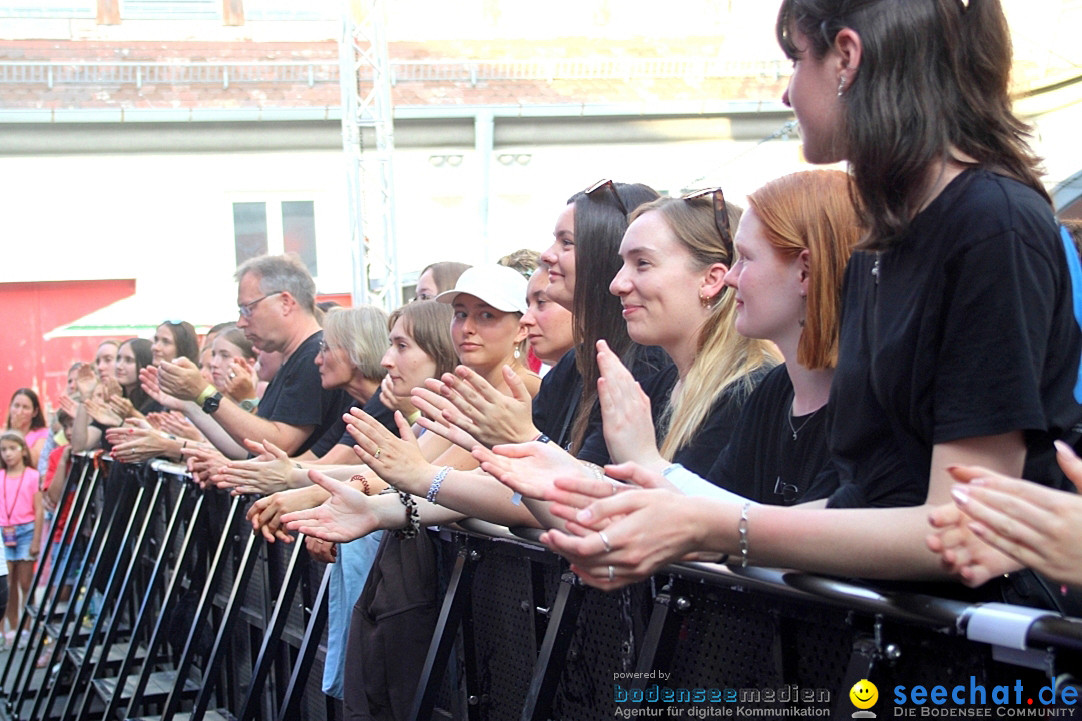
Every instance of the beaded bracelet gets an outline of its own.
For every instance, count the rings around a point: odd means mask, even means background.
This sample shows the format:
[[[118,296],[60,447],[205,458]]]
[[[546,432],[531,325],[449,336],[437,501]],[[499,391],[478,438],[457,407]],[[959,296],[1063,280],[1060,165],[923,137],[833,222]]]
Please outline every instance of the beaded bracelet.
[[[437,472],[427,493],[426,500],[431,503],[437,503],[436,499],[442,484],[448,473],[452,470],[452,466],[444,466]]]
[[[419,512],[417,505],[411,494],[398,490],[399,499],[406,510],[407,526],[393,532],[397,538],[404,539],[410,539],[415,538],[418,534],[420,525]]]
[[[362,485],[365,496],[371,495],[370,485],[364,475],[357,474],[351,477],[351,481],[360,482]]]
[[[749,500],[743,504],[740,520],[738,524],[739,540],[739,546],[741,554],[741,568],[747,568],[749,560],[748,525],[748,511],[752,504]]]

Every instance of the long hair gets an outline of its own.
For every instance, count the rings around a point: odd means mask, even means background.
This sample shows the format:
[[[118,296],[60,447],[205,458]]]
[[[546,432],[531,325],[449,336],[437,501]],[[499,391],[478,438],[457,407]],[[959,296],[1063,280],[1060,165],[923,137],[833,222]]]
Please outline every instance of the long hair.
[[[725,393],[734,392],[745,396],[752,391],[751,373],[762,366],[776,364],[777,360],[769,343],[740,335],[735,328],[736,307],[735,293],[725,286],[718,295],[708,301],[712,304],[711,312],[699,328],[694,363],[670,398],[660,423],[665,435],[659,452],[670,461],[676,452],[691,442],[718,399]],[[731,268],[734,252],[732,244],[723,240],[716,224],[712,195],[692,199],[662,198],[641,206],[631,214],[631,221],[648,212],[660,212],[676,240],[690,253],[695,270],[704,269],[717,262]],[[742,211],[738,206],[727,202],[730,238],[734,235]],[[688,287],[682,292],[695,293],[697,289]]]
[[[1012,113],[1008,85],[1013,53],[1008,28],[999,0],[905,0],[783,0],[775,29],[781,47],[794,61],[799,54],[792,35],[797,30],[808,39],[812,56],[823,59],[841,29],[851,27],[861,38],[862,54],[858,70],[841,100],[845,107],[844,142],[868,235],[862,247],[884,250],[900,237],[927,198],[930,169],[958,152],[974,159],[978,165],[1023,182],[1052,203],[1040,180],[1039,161],[1026,142],[1032,130]]]
[[[183,357],[187,358],[197,365],[199,361],[199,344],[197,334],[192,324],[185,321],[178,321],[166,320],[159,327],[168,326],[173,335],[176,349],[176,357]]]
[[[12,395],[9,405],[9,413],[6,428],[10,430],[11,428],[10,408],[16,397],[23,394],[31,403],[33,410],[33,414],[30,425],[30,430],[35,430],[43,427],[46,425],[40,401],[35,391],[29,388],[18,388]]]
[[[748,197],[749,204],[764,227],[767,241],[786,258],[793,259],[805,250],[809,250],[809,268],[805,323],[797,348],[797,363],[811,370],[832,368],[836,366],[842,285],[847,262],[862,233],[858,214],[852,202],[851,179],[845,172],[834,170],[812,170],[787,175],[766,184]]]
[[[434,377],[438,378],[445,373],[453,372],[459,361],[450,332],[450,326],[454,311],[450,305],[433,300],[423,300],[405,304],[391,313],[386,324],[389,333],[400,318],[404,321],[406,331],[423,351],[435,361],[436,369]]]
[[[459,277],[463,272],[471,267],[469,264],[452,261],[443,261],[429,264],[418,274],[418,278],[428,271],[432,272],[433,281],[437,289],[437,293],[453,289]]]
[[[252,344],[247,338],[242,330],[231,324],[226,324],[216,330],[216,336],[236,346],[245,360],[254,361],[258,358],[258,354]]]
[[[595,347],[598,340],[605,339],[615,354],[631,368],[638,346],[631,341],[623,318],[620,299],[607,291],[609,284],[620,268],[622,263],[618,250],[629,221],[610,194],[598,192],[590,195],[580,191],[567,201],[574,204],[575,284],[572,307],[577,366],[583,381],[583,395],[577,408],[571,434],[571,453],[575,455],[582,446],[597,397],[597,384],[600,374],[597,364]],[[643,184],[613,183],[615,190],[627,212],[631,212],[640,205],[660,197],[656,191]]]
[[[29,448],[23,435],[19,432],[15,430],[7,430],[0,434],[0,442],[7,441],[16,443],[21,446],[23,463],[24,467],[33,468],[32,459]],[[6,463],[0,457],[0,465],[6,472],[8,469]]]
[[[142,338],[130,338],[119,345],[118,351],[126,345],[131,346],[136,362],[136,375],[144,368],[152,364],[151,342]],[[149,404],[151,399],[142,388],[141,383],[137,380],[131,389],[124,388],[124,394],[132,403],[135,408],[140,410]]]
[[[324,337],[334,346],[342,347],[346,352],[352,366],[359,371],[362,377],[378,383],[386,374],[386,369],[381,366],[381,359],[389,347],[388,324],[388,315],[382,309],[372,305],[364,305],[346,309],[332,309],[324,318]]]

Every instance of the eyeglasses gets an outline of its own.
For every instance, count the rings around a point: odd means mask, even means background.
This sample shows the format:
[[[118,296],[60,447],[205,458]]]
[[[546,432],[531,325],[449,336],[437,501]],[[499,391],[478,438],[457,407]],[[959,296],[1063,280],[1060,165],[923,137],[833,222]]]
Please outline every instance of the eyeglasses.
[[[730,231],[730,220],[723,192],[721,187],[717,187],[699,191],[683,196],[682,200],[689,202],[702,197],[712,196],[714,215],[714,222],[726,249],[730,256],[733,254],[733,241]]]
[[[323,356],[328,353],[335,349],[322,338],[319,342],[319,347],[318,354]]]
[[[627,209],[620,197],[614,183],[611,179],[605,179],[599,181],[582,192],[588,197],[605,189],[620,211],[625,217],[629,214]]]
[[[238,311],[240,316],[244,318],[250,318],[253,314],[254,307],[263,300],[282,293],[285,291],[276,291],[256,299],[250,302],[242,304],[238,304]]]

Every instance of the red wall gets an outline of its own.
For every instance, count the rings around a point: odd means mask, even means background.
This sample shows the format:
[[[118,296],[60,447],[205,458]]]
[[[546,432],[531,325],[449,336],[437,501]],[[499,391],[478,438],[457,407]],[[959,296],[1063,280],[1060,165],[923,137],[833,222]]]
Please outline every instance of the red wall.
[[[45,342],[43,334],[134,293],[136,282],[132,279],[23,283],[0,283],[0,395],[0,424],[6,424],[7,405],[13,391],[23,386],[35,388],[45,405],[55,408],[57,398],[64,389],[68,367],[76,360],[91,361],[102,337],[55,338]]]

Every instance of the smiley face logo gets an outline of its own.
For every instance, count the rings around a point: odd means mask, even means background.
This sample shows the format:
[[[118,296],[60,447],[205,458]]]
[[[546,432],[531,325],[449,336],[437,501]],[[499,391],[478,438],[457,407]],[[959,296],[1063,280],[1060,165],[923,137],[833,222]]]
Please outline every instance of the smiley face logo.
[[[854,706],[859,709],[868,709],[875,705],[878,699],[878,691],[876,686],[867,679],[863,679],[854,684],[850,691],[850,699]]]

